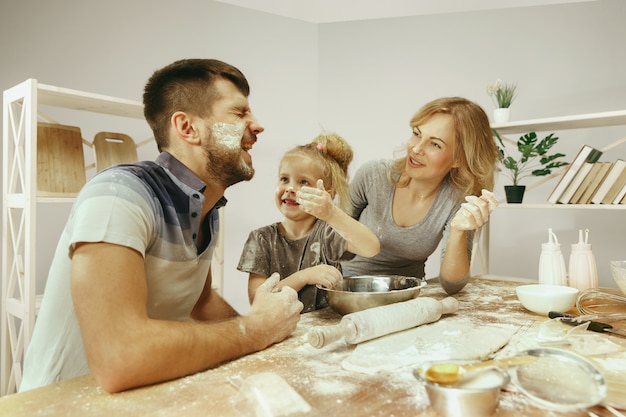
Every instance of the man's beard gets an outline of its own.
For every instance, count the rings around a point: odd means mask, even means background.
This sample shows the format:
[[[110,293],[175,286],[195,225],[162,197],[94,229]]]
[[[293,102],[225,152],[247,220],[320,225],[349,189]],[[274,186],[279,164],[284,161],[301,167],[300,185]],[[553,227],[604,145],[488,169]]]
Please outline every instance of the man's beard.
[[[206,158],[206,169],[209,176],[213,178],[225,188],[242,181],[248,181],[252,179],[255,171],[253,167],[245,163],[241,156],[242,150],[241,148],[232,149],[211,141],[211,142],[203,147]]]

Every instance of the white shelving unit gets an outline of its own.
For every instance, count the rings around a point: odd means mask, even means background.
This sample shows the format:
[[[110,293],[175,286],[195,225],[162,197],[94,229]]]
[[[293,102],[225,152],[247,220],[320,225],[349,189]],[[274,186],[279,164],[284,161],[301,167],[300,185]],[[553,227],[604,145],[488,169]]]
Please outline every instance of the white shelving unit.
[[[3,199],[2,216],[2,279],[0,371],[0,396],[16,392],[21,381],[23,357],[31,338],[42,290],[36,288],[36,269],[37,209],[38,203],[72,203],[74,196],[45,197],[37,193],[37,124],[40,120],[49,121],[39,110],[38,106],[43,105],[143,120],[143,106],[140,102],[41,84],[34,79],[29,79],[3,92],[3,172],[2,195]],[[223,234],[221,231],[215,253],[213,271],[213,286],[220,292],[223,282]]]
[[[605,127],[626,125],[626,110],[615,111],[547,118],[513,122],[491,125],[492,129],[497,130],[501,135],[514,134],[521,134],[531,131],[543,132],[548,131],[559,131],[576,129]],[[522,209],[586,210],[626,210],[626,205],[590,204],[525,204],[501,204],[497,210],[511,208]],[[489,252],[490,238],[489,223],[487,223],[480,232],[477,256],[480,262],[480,275],[489,275]],[[600,149],[601,151],[606,152],[626,142],[626,136]],[[546,179],[538,181],[542,184]],[[563,174],[560,172],[552,176]],[[532,189],[532,185],[526,188]]]

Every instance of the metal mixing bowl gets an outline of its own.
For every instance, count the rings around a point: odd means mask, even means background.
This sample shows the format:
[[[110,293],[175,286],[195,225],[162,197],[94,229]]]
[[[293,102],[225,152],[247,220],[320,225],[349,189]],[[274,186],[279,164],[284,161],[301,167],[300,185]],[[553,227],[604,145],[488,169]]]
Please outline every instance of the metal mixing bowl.
[[[418,278],[399,276],[380,276],[366,275],[362,276],[346,277],[331,289],[324,288],[318,285],[318,288],[326,292],[328,303],[333,310],[343,315],[371,308],[409,300],[418,296],[421,289],[426,285],[426,281]]]
[[[499,402],[501,389],[509,383],[510,379],[508,374],[500,368],[492,368],[484,371],[473,377],[467,382],[451,386],[439,385],[426,380],[421,370],[414,371],[415,377],[423,383],[428,396],[431,407],[440,415],[444,417],[488,417],[493,415]]]

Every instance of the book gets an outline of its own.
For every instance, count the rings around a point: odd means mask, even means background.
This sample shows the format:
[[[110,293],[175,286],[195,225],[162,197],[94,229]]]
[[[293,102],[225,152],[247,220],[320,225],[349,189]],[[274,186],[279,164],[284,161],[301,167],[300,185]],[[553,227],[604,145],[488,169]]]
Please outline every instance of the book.
[[[602,154],[602,151],[599,150],[588,145],[583,145],[573,160],[567,167],[556,186],[548,198],[548,202],[553,204],[557,203],[558,199],[566,189],[584,162],[597,162]]]
[[[579,188],[581,188],[583,182],[590,172],[595,164],[591,162],[584,162],[575,175],[560,197],[558,198],[557,203],[566,204],[570,203]]]
[[[624,185],[613,201],[612,204],[624,204],[624,202],[626,199],[626,184],[624,184]]]
[[[624,169],[617,178],[613,184],[612,184],[607,193],[602,200],[601,204],[611,204],[623,187],[626,183],[626,169]]]
[[[597,163],[591,164],[591,168],[580,184],[577,188],[576,191],[570,199],[569,202],[571,204],[577,204],[586,190],[594,179],[602,166],[603,162],[595,162]]]
[[[597,162],[598,169],[596,175],[589,184],[582,195],[575,204],[590,204],[591,199],[601,183],[604,179],[611,168],[614,162],[606,161],[608,162]]]
[[[618,159],[613,165],[611,169],[602,182],[594,195],[591,200],[591,204],[601,204],[608,191],[624,170],[626,167],[626,161],[622,159]]]

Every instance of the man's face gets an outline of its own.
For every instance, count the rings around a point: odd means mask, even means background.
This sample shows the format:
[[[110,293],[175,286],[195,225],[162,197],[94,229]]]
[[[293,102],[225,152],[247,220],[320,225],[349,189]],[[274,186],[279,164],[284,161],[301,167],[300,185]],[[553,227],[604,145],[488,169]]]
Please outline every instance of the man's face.
[[[258,136],[264,129],[251,113],[247,98],[230,81],[219,79],[215,84],[219,97],[214,103],[211,116],[204,132],[205,138],[203,146],[207,160],[206,169],[209,176],[216,179],[225,187],[235,184],[241,181],[248,181],[253,177],[254,173],[251,156],[249,152],[256,141]]]

